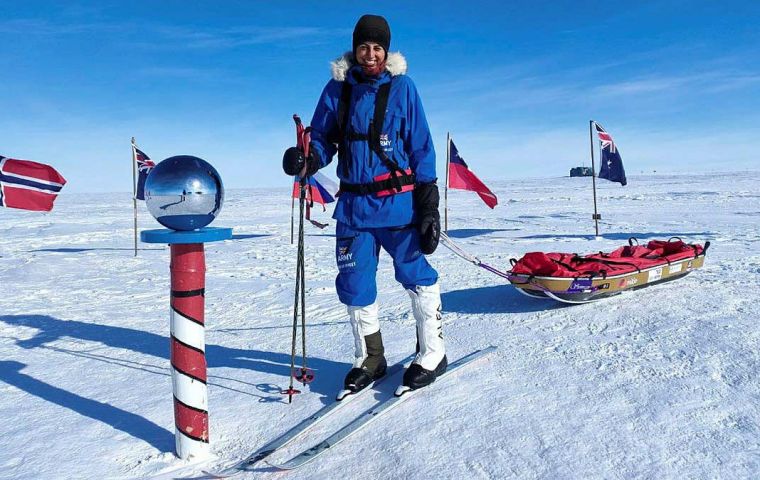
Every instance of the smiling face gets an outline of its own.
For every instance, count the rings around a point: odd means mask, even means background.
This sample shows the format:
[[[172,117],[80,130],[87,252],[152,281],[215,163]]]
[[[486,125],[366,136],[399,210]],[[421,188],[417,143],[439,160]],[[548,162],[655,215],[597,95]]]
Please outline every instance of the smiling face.
[[[386,51],[380,44],[372,42],[364,42],[359,45],[356,50],[355,55],[358,63],[366,69],[372,70],[376,68],[384,62],[386,57]]]

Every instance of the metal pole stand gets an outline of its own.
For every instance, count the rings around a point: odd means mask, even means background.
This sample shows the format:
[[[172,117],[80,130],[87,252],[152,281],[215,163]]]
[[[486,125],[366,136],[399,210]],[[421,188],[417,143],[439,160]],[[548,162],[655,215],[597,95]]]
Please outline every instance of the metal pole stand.
[[[170,317],[170,354],[173,389],[175,428],[175,454],[182,459],[203,459],[209,456],[209,433],[207,383],[207,365],[205,355],[205,324],[204,320],[205,270],[204,243],[229,239],[232,237],[232,229],[208,227],[192,231],[178,231],[166,229],[145,230],[141,232],[141,242],[169,244],[171,252],[170,272],[171,276]]]

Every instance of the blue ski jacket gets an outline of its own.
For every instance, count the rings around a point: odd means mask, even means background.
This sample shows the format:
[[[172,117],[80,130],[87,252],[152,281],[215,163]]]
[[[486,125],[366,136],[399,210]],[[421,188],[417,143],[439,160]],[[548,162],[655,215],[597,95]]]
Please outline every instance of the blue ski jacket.
[[[352,131],[361,134],[367,134],[374,112],[377,88],[384,83],[391,82],[386,113],[381,132],[380,142],[387,155],[398,163],[401,169],[412,168],[418,183],[436,182],[435,153],[433,143],[421,101],[413,81],[406,74],[406,61],[400,53],[389,53],[385,70],[379,77],[368,77],[363,74],[360,65],[352,65],[353,56],[350,52],[332,63],[333,77],[324,88],[311,121],[311,135],[312,147],[319,155],[321,168],[329,164],[339,149],[334,139],[338,138],[338,110],[342,89],[342,82],[350,82],[352,87],[345,131]],[[409,225],[417,221],[413,206],[412,191],[385,196],[363,195],[341,192],[333,216],[336,220],[357,228],[373,228]],[[367,141],[342,139],[346,148],[340,148],[337,170],[338,179],[353,184],[371,184],[375,177],[389,173],[389,169],[371,149]]]

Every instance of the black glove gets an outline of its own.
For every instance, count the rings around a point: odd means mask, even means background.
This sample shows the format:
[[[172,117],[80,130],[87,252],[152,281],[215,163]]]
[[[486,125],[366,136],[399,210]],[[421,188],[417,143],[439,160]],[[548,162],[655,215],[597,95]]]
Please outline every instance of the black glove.
[[[285,151],[282,163],[284,172],[288,175],[298,175],[303,169],[306,163],[306,169],[305,176],[311,176],[319,170],[320,166],[319,156],[313,148],[309,148],[310,152],[308,158],[304,156],[303,151],[297,147],[290,147]]]
[[[420,235],[420,248],[422,252],[427,255],[432,254],[436,249],[438,245],[440,237],[440,217],[438,209],[439,201],[439,195],[436,183],[425,183],[423,184],[418,184],[413,192],[414,207],[418,217],[419,222],[418,227]]]

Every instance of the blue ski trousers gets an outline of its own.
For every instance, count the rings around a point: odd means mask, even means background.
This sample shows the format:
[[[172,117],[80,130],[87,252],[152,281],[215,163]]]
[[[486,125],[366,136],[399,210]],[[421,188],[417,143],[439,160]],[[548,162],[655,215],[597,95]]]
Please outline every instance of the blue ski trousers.
[[[336,228],[336,259],[339,272],[336,281],[336,287],[339,298],[343,304],[360,307],[370,305],[375,302],[377,295],[376,277],[380,248],[389,253],[393,260],[395,278],[406,289],[413,289],[417,286],[430,286],[437,282],[438,274],[428,262],[420,250],[419,234],[415,225],[375,228],[355,228],[338,221]]]

